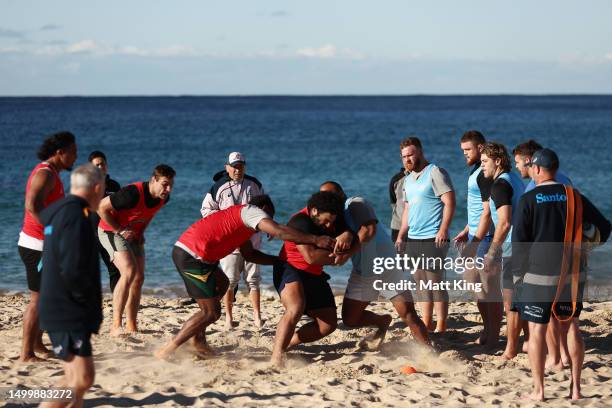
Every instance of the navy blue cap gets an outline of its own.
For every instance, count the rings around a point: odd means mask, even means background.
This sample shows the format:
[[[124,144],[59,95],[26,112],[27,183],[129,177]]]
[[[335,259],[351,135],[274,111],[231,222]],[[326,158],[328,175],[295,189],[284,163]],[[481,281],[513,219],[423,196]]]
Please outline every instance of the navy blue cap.
[[[548,169],[554,170],[558,169],[559,165],[559,159],[556,153],[552,149],[544,148],[536,151],[533,155],[529,164],[531,166],[536,165]]]

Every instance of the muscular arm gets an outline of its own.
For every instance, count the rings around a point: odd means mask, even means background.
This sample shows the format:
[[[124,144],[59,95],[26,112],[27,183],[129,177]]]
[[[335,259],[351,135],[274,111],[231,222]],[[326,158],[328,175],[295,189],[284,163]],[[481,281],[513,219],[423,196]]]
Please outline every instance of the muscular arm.
[[[500,250],[502,245],[505,240],[510,229],[512,225],[512,205],[505,205],[497,209],[498,219],[498,223],[496,226],[495,233],[488,252],[490,255],[494,255]]]
[[[485,237],[490,229],[492,223],[490,207],[488,200],[482,203],[483,207],[483,211],[480,217],[478,227],[474,238],[480,241]]]
[[[334,244],[334,240],[326,236],[317,236],[302,232],[294,228],[277,223],[269,218],[267,218],[260,221],[257,226],[257,230],[264,232],[274,237],[284,241],[290,241],[299,244],[306,244],[322,248],[332,249]]]
[[[409,204],[410,203],[406,202],[405,203],[402,214],[400,230],[399,231],[396,243],[396,248],[399,252],[400,248],[398,247],[401,245],[402,241],[402,237],[406,236],[407,233],[409,228],[408,222]]]
[[[118,232],[121,228],[119,222],[113,217],[112,212],[114,209],[111,202],[110,197],[112,196],[108,196],[103,199],[100,203],[98,210],[98,214],[103,221],[112,228],[114,232]]]
[[[50,171],[46,170],[40,169],[32,178],[28,192],[25,199],[25,208],[36,221],[41,224],[40,213],[44,208],[44,201],[53,189],[55,185],[55,181],[53,176]]]
[[[456,206],[455,194],[454,191],[449,191],[440,196],[441,201],[444,205],[442,221],[441,222],[440,231],[445,231],[448,238],[448,231],[453,218]]]

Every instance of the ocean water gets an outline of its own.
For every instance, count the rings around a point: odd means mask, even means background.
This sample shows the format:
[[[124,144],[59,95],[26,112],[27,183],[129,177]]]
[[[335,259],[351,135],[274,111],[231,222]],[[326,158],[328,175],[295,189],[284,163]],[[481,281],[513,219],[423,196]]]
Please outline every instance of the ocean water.
[[[0,167],[0,290],[26,290],[25,273],[17,252],[16,244],[22,223],[25,185],[28,175],[37,162],[36,151],[46,134],[60,130],[69,130],[76,134],[79,154],[76,165],[83,163],[91,150],[103,150],[108,157],[110,175],[122,184],[148,179],[154,166],[165,162],[177,170],[171,201],[156,217],[147,230],[145,286],[149,289],[170,290],[183,286],[170,258],[172,245],[183,231],[198,218],[201,201],[212,183],[212,175],[221,170],[230,151],[241,151],[247,158],[247,173],[259,178],[275,202],[278,222],[286,222],[293,213],[302,208],[321,182],[330,179],[340,182],[348,194],[365,196],[374,204],[381,222],[388,226],[390,218],[388,183],[391,176],[400,169],[399,142],[405,136],[416,135],[422,139],[427,159],[448,170],[457,192],[457,210],[452,225],[453,235],[466,224],[465,194],[468,172],[459,144],[459,138],[466,129],[480,129],[488,139],[505,143],[510,148],[530,137],[559,153],[562,169],[607,218],[612,218],[612,200],[609,184],[612,167],[612,96],[455,96],[271,97],[172,97],[0,98],[0,133],[2,140]],[[609,279],[612,259],[611,245],[607,244],[593,253],[591,276]],[[350,268],[346,266],[339,268],[327,268],[336,287],[345,285]],[[264,243],[264,251],[278,253],[280,243],[273,241]],[[263,267],[263,284],[271,285],[271,268]],[[63,182],[68,186],[68,173],[62,173]]]

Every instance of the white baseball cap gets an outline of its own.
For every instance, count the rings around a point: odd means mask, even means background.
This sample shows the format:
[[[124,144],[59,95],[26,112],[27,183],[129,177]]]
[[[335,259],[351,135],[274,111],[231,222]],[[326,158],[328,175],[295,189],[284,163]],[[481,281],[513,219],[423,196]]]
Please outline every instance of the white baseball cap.
[[[227,163],[231,166],[233,166],[240,163],[241,164],[246,164],[245,157],[239,152],[233,152],[229,154],[229,155]]]

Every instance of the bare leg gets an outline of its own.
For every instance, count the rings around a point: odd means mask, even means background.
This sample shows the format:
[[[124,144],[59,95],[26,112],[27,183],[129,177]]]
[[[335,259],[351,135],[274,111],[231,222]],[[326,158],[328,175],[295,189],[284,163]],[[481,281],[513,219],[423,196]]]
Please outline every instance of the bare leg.
[[[113,262],[120,272],[120,277],[113,293],[113,320],[110,333],[113,336],[117,336],[121,334],[123,313],[128,300],[129,290],[138,272],[138,265],[136,259],[131,251],[123,251],[119,252],[115,252]]]
[[[433,321],[433,311],[434,307],[433,302],[433,291],[424,289],[421,289],[421,281],[424,285],[428,281],[427,272],[423,270],[416,270],[414,277],[415,282],[417,286],[417,304],[422,316],[422,320],[428,331],[434,331],[435,327]]]
[[[261,315],[260,308],[260,292],[258,288],[256,289],[251,288],[249,295],[250,301],[253,308],[253,318],[255,326],[259,329],[262,325]]]
[[[288,349],[299,344],[307,343],[316,341],[332,333],[337,327],[337,318],[336,309],[332,307],[313,310],[307,312],[308,316],[312,317],[314,320],[300,327],[294,334],[289,344]]]
[[[50,408],[51,407],[82,407],[83,403],[84,395],[94,383],[95,375],[95,369],[92,357],[83,357],[71,355],[64,365],[66,375],[65,379],[74,392],[72,401],[65,401],[43,402],[40,407]]]
[[[126,307],[126,331],[129,332],[134,333],[138,331],[137,316],[140,304],[143,282],[144,284],[144,278],[145,260],[144,256],[138,256],[136,259],[138,270],[137,268],[137,273],[132,282],[129,289],[129,294]]]
[[[42,361],[42,359],[35,356],[34,352],[38,337],[42,335],[39,329],[38,320],[38,306],[39,292],[30,291],[30,299],[23,316],[23,323],[22,346],[19,361],[24,362],[31,362]]]
[[[220,306],[219,297],[207,299],[196,299],[201,310],[195,314],[185,322],[178,334],[170,341],[155,352],[155,357],[162,359],[166,359],[179,347],[191,338],[197,336],[194,342],[194,347],[199,351],[209,352],[211,351],[206,342],[204,332],[207,326],[208,326],[220,318]]]
[[[285,284],[280,296],[282,305],[286,309],[278,324],[275,339],[271,360],[272,365],[281,367],[283,354],[287,349],[294,333],[296,326],[304,312],[305,302],[303,288],[301,282],[293,282]]]
[[[546,364],[546,368],[558,371],[563,369],[563,365],[561,361],[560,347],[561,331],[561,324],[552,316],[547,328],[546,337],[547,355]]]
[[[399,295],[391,299],[393,305],[399,315],[399,316],[410,330],[416,341],[423,344],[430,345],[427,329],[415,310],[414,303],[411,301],[405,300],[403,296],[407,296],[405,295]]]
[[[501,322],[503,317],[503,304],[500,302],[488,302],[486,303],[488,323],[487,341],[486,346],[487,350],[496,350],[498,346],[499,342],[499,335],[501,326]]]
[[[574,318],[569,322],[562,323],[561,335],[567,338],[571,368],[571,376],[572,376],[570,396],[571,400],[577,400],[581,398],[580,382],[581,378],[581,373],[584,360],[585,349],[583,340],[580,331],[578,318]]]
[[[517,312],[511,311],[512,295],[513,291],[510,289],[503,289],[504,307],[506,312],[507,328],[507,341],[506,348],[502,356],[503,359],[509,360],[513,359],[517,355],[518,345],[518,341],[521,329],[521,321]]]
[[[234,292],[234,288],[230,288],[223,297],[223,302],[225,309],[225,330],[231,330],[233,327],[233,313]]]
[[[529,342],[528,358],[529,358],[533,381],[533,390],[528,398],[533,400],[542,401],[544,400],[544,372],[546,353],[545,344],[546,338],[547,324],[542,324],[529,322],[529,329],[531,333],[531,338]]]
[[[448,302],[449,298],[447,290],[433,290],[432,294],[434,302],[434,306],[436,317],[436,325],[435,332],[441,333],[446,331],[448,312],[449,304]],[[426,271],[427,280],[436,283],[442,282],[443,272],[434,272]]]
[[[342,319],[346,326],[353,328],[359,327],[376,326],[378,329],[373,336],[362,339],[358,344],[360,348],[372,350],[377,349],[382,343],[392,319],[391,315],[380,315],[365,309],[370,303],[347,298],[345,297],[343,301],[342,310]]]

